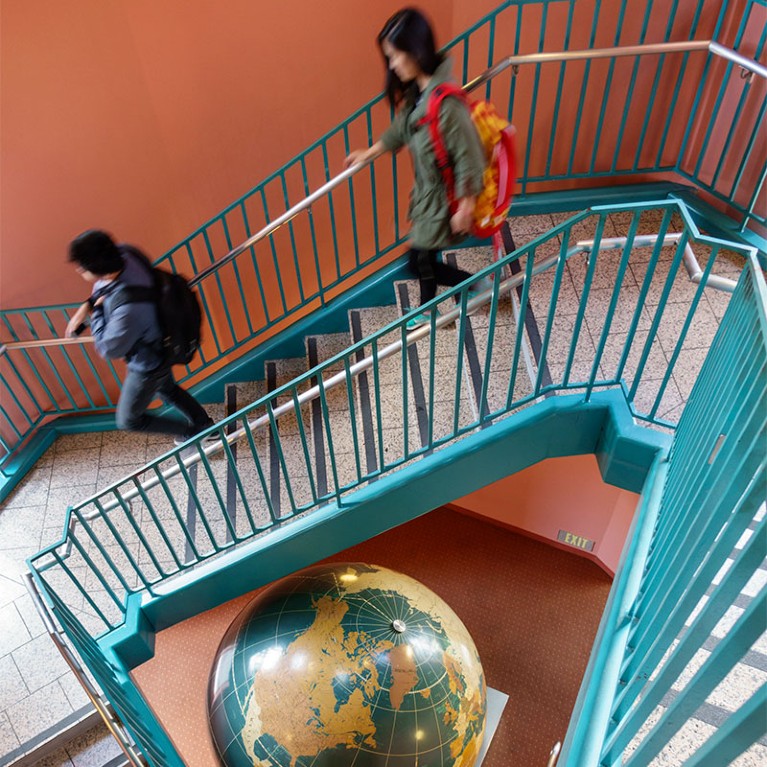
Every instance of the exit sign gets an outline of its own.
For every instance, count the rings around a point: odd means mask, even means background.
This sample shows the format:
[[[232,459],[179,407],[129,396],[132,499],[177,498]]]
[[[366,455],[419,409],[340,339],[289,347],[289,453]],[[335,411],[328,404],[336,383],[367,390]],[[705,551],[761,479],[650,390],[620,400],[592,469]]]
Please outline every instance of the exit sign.
[[[595,542],[589,539],[564,530],[559,530],[557,538],[559,541],[576,548],[590,552],[594,549]]]

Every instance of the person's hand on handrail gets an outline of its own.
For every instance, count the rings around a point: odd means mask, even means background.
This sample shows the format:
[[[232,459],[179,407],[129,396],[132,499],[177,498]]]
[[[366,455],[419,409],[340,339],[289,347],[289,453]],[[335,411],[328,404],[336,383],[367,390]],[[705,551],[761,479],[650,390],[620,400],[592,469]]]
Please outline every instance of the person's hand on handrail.
[[[363,164],[374,159],[383,153],[385,149],[381,141],[379,141],[367,149],[360,149],[351,151],[349,155],[345,158],[344,165],[345,169],[357,164]]]
[[[73,338],[78,336],[86,329],[88,316],[94,308],[101,306],[104,300],[105,296],[102,295],[95,299],[90,299],[84,302],[75,312],[69,321],[66,328],[65,333],[65,338]]]
[[[86,301],[75,311],[68,323],[65,332],[65,338],[73,338],[81,334],[86,325],[86,321],[90,313],[91,309],[89,302]]]

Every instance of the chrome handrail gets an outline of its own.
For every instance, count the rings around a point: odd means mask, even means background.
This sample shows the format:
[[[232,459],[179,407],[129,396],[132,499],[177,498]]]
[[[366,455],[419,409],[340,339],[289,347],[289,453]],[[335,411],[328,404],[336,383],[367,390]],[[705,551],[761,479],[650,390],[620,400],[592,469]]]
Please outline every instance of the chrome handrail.
[[[711,40],[709,47],[710,52],[720,57],[738,64],[742,68],[751,72],[763,78],[767,79],[767,67],[758,62],[748,58],[729,48]]]
[[[513,74],[517,75],[516,68],[521,65],[564,62],[574,60],[583,60],[704,51],[733,62],[752,73],[767,79],[767,67],[711,40],[608,47],[606,48],[514,55],[505,58],[463,86],[464,91],[470,92],[510,67],[514,68]],[[366,161],[354,164],[337,175],[240,244],[197,274],[190,280],[190,284],[196,284],[290,221],[297,215],[357,173],[377,158],[371,158]],[[8,350],[93,342],[91,336],[72,339],[53,338],[41,340],[0,343],[0,356]]]
[[[33,603],[46,631],[57,648],[111,734],[115,739],[132,767],[147,767],[147,762],[136,750],[122,723],[116,719],[109,704],[105,703],[100,693],[93,684],[60,630],[56,626],[49,608],[43,600],[31,572],[23,572],[22,576]]]

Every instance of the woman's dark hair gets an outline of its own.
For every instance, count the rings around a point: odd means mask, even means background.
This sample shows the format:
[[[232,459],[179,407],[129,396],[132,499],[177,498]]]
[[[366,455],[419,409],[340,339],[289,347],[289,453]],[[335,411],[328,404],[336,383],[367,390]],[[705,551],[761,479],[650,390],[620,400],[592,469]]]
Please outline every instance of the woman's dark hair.
[[[69,245],[69,260],[95,275],[101,276],[121,271],[124,265],[119,249],[110,235],[102,230],[88,230],[77,236]]]
[[[410,94],[417,96],[417,86],[415,82],[403,83],[388,65],[388,60],[383,51],[383,44],[386,40],[395,48],[411,55],[424,73],[432,75],[443,60],[443,56],[436,49],[433,32],[427,19],[421,12],[413,8],[404,8],[396,13],[388,20],[379,34],[377,40],[386,64],[386,76],[385,91],[391,105],[395,107]]]

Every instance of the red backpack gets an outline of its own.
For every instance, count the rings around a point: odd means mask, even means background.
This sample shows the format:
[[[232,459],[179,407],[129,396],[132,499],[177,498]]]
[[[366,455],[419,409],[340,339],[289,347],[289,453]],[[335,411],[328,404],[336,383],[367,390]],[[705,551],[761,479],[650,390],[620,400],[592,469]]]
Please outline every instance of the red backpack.
[[[489,237],[499,230],[510,209],[516,175],[516,165],[515,128],[499,116],[491,103],[483,100],[469,102],[463,89],[451,82],[437,85],[429,96],[425,117],[419,122],[428,126],[438,167],[445,183],[451,214],[455,212],[456,204],[454,193],[454,173],[439,126],[439,113],[442,102],[448,96],[459,98],[469,109],[486,153],[487,165],[483,180],[483,189],[478,196],[475,209],[472,233],[483,238]]]

